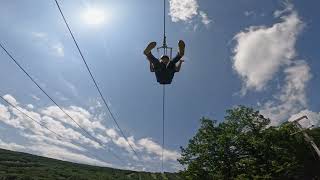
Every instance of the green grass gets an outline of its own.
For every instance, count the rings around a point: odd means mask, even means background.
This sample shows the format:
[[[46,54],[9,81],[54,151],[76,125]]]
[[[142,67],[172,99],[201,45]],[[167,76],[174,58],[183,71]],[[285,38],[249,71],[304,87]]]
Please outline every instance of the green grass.
[[[166,179],[170,180],[181,179],[178,174],[172,173],[165,173],[164,179],[160,173],[138,172],[126,170],[122,170],[104,167],[99,167],[80,164],[62,161],[33,155],[25,153],[11,151],[0,149],[0,180],[12,180],[16,179],[23,180],[35,179],[36,180],[57,179],[62,180],[66,179],[71,180],[85,180],[89,179],[96,180],[140,180],[155,180]]]

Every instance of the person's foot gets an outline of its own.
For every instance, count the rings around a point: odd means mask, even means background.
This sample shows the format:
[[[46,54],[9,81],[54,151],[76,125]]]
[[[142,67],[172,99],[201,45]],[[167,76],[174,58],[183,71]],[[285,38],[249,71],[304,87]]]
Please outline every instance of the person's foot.
[[[143,53],[146,55],[150,53],[152,49],[154,49],[155,48],[157,43],[155,42],[150,42],[146,48],[145,49]]]
[[[179,40],[178,44],[179,50],[179,54],[180,56],[184,56],[185,50],[185,44],[183,40]]]

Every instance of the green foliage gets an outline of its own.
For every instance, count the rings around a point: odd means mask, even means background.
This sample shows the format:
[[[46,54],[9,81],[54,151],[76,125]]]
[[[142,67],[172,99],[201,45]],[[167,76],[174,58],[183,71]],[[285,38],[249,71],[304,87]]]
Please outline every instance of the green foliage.
[[[186,148],[181,148],[182,156],[178,161],[187,168],[182,173],[186,179],[199,179],[203,180],[210,179],[319,179],[320,175],[320,164],[309,144],[305,142],[302,134],[290,135],[298,130],[293,126],[289,124],[284,124],[279,127],[268,127],[270,120],[263,117],[259,112],[247,107],[241,106],[228,111],[224,122],[219,124],[215,121],[204,118],[201,119],[201,126],[196,134],[189,142]],[[320,144],[320,128],[309,131],[310,135],[314,137],[317,143]]]
[[[0,180],[44,180],[48,179],[71,180],[116,180],[158,180],[162,179],[162,174],[158,173],[139,172],[101,167],[98,167],[86,165],[67,162],[32,155],[28,154],[9,151],[0,149]],[[170,173],[165,173],[165,179],[171,180],[180,179],[178,174]]]

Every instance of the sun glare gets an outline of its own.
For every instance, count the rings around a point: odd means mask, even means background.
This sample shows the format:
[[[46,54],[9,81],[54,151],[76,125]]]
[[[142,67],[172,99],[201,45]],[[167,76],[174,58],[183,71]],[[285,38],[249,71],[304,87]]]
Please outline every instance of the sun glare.
[[[84,19],[87,24],[94,25],[98,25],[104,23],[106,19],[106,15],[104,11],[103,11],[99,9],[91,8],[87,10],[84,14]]]

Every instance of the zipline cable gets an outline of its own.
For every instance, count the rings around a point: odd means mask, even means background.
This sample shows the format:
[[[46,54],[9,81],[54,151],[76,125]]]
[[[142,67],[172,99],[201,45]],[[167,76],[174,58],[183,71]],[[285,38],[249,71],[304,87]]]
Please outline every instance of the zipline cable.
[[[0,46],[10,58],[29,78],[49,99],[68,117],[71,120],[84,132],[94,141],[104,148],[106,150],[113,154],[117,159],[123,163],[124,163],[123,160],[110,149],[107,149],[101,141],[92,135],[83,127],[72,117],[51,97],[33,78],[31,76],[18,62],[7,50],[2,44],[1,42],[0,45]]]
[[[162,103],[163,101],[162,106],[162,159],[161,157],[162,161],[161,165],[162,171],[163,174],[164,172],[164,158],[163,160],[164,154],[165,138],[165,94],[166,96],[165,91],[165,85],[163,85],[163,92]]]
[[[161,163],[161,172],[164,173],[164,157],[165,139],[165,94],[165,84],[163,84],[163,89],[162,106],[162,146]],[[166,55],[167,51],[167,47],[168,48],[166,40],[166,0],[163,0],[163,46],[164,52]]]
[[[79,46],[77,42],[65,17],[57,0],[55,0],[57,6],[64,21],[65,25],[66,25],[71,36],[76,46],[83,61],[86,67],[87,71],[88,71],[93,82],[102,100],[111,116],[111,117],[115,123],[121,134],[128,144],[136,156],[139,157],[137,153],[129,142],[128,138],[127,137],[124,133],[117,121],[114,114],[112,112],[106,100],[102,94],[102,93],[91,71],[85,59]]]
[[[26,113],[24,112],[15,105],[11,103],[7,100],[1,96],[0,97],[1,99],[9,105],[24,115],[34,122],[43,127],[52,133],[56,135],[59,140],[62,140],[59,138],[63,138],[63,137],[54,131],[50,129],[43,124],[33,118]]]
[[[164,10],[163,13],[163,46],[166,47],[167,46],[166,41],[166,14],[165,16],[166,10],[166,0],[164,0],[163,3]]]

